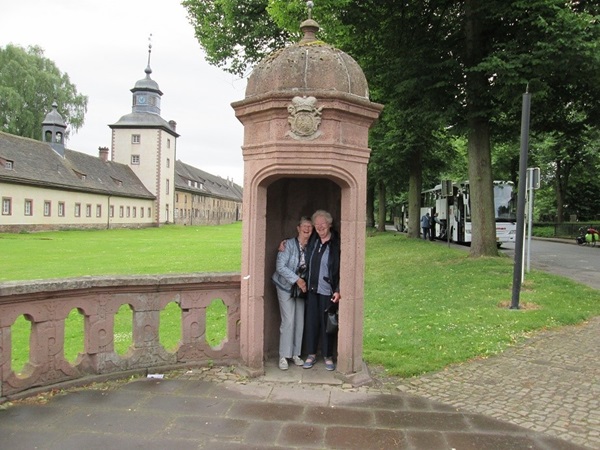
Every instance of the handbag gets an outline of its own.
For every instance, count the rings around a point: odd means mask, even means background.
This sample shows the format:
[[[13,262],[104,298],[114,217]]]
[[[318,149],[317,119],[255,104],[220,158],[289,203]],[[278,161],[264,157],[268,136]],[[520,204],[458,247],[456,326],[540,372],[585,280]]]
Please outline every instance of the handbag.
[[[302,291],[296,282],[292,285],[291,292],[291,297],[294,298],[306,298],[307,293]],[[297,271],[297,275],[305,281],[306,281],[307,270],[305,265],[299,267]]]
[[[325,311],[326,327],[326,334],[334,334],[338,332],[338,309],[336,304],[332,303]]]

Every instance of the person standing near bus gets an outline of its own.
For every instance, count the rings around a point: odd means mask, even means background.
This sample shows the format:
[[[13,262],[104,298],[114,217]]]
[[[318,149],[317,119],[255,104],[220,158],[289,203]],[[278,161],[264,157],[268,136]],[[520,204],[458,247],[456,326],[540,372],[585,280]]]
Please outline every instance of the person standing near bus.
[[[422,216],[421,221],[421,225],[423,237],[424,240],[427,240],[429,235],[430,227],[430,215],[428,211],[426,214]]]
[[[429,219],[430,228],[429,231],[429,239],[434,242],[436,235],[436,224],[439,224],[440,222],[438,218],[438,214],[436,211]]]

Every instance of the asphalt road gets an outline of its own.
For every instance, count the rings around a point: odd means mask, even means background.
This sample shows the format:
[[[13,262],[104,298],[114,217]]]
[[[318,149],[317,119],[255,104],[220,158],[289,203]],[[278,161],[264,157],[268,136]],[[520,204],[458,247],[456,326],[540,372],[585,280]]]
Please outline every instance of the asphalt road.
[[[553,240],[532,239],[530,253],[530,268],[541,270],[564,276],[596,289],[600,289],[600,246],[594,247],[576,245],[574,238],[571,242],[567,240],[563,241]],[[515,244],[505,244],[501,250],[514,259]],[[523,259],[523,266],[527,266],[527,255]]]

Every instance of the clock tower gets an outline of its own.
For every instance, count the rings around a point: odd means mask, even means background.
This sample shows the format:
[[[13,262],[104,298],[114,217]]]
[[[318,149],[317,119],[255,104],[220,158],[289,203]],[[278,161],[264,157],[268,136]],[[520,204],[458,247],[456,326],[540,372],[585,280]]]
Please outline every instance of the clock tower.
[[[160,116],[160,101],[163,94],[158,85],[151,77],[150,59],[152,47],[149,43],[147,66],[145,70],[146,77],[137,81],[132,89],[132,112],[123,116],[115,123],[109,126],[112,130],[112,160],[129,166],[150,192],[156,196],[153,214],[157,225],[174,222],[175,184],[176,138],[180,136],[175,132],[175,121],[167,121]]]

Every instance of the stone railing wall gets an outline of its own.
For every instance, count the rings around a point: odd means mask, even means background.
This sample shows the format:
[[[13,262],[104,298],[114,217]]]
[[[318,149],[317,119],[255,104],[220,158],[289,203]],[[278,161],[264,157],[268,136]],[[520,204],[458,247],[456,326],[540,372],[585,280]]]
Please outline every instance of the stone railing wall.
[[[72,279],[6,283],[0,284],[0,402],[36,387],[47,387],[58,383],[128,372],[213,364],[238,364],[240,356],[240,274],[222,274],[172,275],[110,278],[104,277],[87,277]],[[11,368],[11,327],[21,315],[31,322],[30,349],[29,361],[21,373],[17,374]],[[159,342],[159,313],[171,302],[177,303],[181,309],[181,338],[178,348],[173,352],[167,352]],[[79,355],[74,363],[69,363],[64,356],[65,319],[75,308],[83,315],[84,329],[84,352]],[[205,341],[206,309],[216,299],[222,300],[227,309],[227,336],[217,347],[212,347]],[[119,355],[114,348],[114,318],[121,305],[129,305],[133,310],[132,345],[126,355]]]

